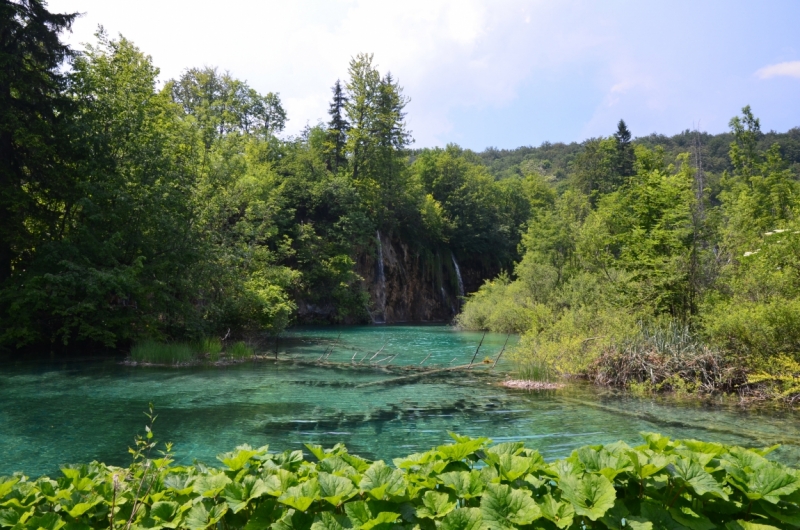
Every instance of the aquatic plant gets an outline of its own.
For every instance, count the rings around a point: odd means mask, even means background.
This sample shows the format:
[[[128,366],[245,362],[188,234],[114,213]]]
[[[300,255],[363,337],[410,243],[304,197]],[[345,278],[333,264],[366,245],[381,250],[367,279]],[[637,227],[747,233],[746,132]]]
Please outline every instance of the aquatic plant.
[[[205,338],[192,344],[192,348],[198,356],[206,356],[213,362],[217,361],[222,350],[222,344],[219,338],[215,337]]]
[[[254,350],[248,346],[245,342],[239,342],[235,343],[228,347],[226,353],[233,359],[242,359],[249,358],[254,356]]]
[[[130,355],[130,359],[135,362],[143,363],[164,364],[177,364],[191,361],[193,358],[192,348],[187,344],[183,343],[161,343],[153,341],[145,341],[137,344],[132,347]]]
[[[517,378],[521,380],[541,382],[551,382],[557,379],[557,375],[548,363],[535,359],[526,359],[516,363],[515,370]]]
[[[622,442],[582,447],[566,458],[547,463],[535,449],[526,448],[522,442],[506,442],[494,445],[486,438],[474,439],[451,433],[454,443],[393,460],[394,466],[353,455],[340,443],[329,449],[307,443],[310,459],[300,450],[270,453],[267,446],[256,448],[245,445],[219,455],[220,469],[204,465],[174,466],[168,449],[156,457],[151,425],[155,417],[150,409],[146,435],[137,439],[132,466],[123,469],[98,463],[63,467],[61,477],[31,479],[20,473],[0,479],[0,526],[16,529],[140,529],[189,528],[304,530],[383,529],[462,530],[534,528],[553,529],[771,529],[795,527],[800,519],[800,478],[798,471],[767,459],[770,449],[751,449],[693,440],[672,440],[656,433],[643,433],[644,444],[633,447]]]

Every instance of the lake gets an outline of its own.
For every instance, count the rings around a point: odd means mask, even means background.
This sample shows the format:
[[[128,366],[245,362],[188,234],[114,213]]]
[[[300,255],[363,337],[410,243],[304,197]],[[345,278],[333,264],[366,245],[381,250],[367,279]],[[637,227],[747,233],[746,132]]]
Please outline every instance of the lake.
[[[255,446],[269,444],[271,451],[302,448],[302,443],[333,444],[344,441],[352,452],[369,458],[388,460],[450,441],[447,431],[473,436],[488,436],[495,441],[524,440],[527,446],[539,449],[547,459],[566,456],[577,446],[621,440],[637,445],[640,431],[658,431],[674,437],[695,438],[752,446],[785,444],[773,455],[788,464],[800,465],[800,430],[797,413],[787,410],[744,410],[734,405],[685,404],[621,396],[579,384],[562,391],[532,392],[507,390],[497,383],[511,367],[503,358],[492,372],[483,366],[469,372],[443,372],[435,376],[384,384],[407,373],[366,364],[382,348],[372,362],[443,367],[469,363],[483,334],[458,331],[446,326],[396,326],[301,328],[286,333],[279,344],[280,362],[252,362],[220,367],[161,368],[123,366],[116,360],[66,360],[6,362],[0,365],[0,476],[20,470],[31,476],[57,473],[61,464],[97,460],[116,465],[127,465],[134,435],[144,431],[144,412],[151,401],[159,415],[155,425],[156,440],[174,442],[177,461],[216,464],[215,455],[245,443]],[[506,339],[505,335],[487,334],[476,360],[494,359]],[[318,366],[287,361],[314,361],[326,352],[335,366]]]

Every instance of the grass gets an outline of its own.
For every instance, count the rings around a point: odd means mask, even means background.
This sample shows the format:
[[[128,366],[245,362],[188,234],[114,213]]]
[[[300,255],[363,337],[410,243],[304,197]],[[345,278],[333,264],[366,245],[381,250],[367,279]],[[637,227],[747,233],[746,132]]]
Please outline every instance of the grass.
[[[552,369],[545,361],[532,360],[528,359],[519,363],[516,368],[517,377],[521,380],[543,382],[551,382],[556,379],[556,375]]]
[[[254,356],[254,350],[248,346],[243,342],[240,341],[233,344],[227,349],[227,353],[231,359],[242,359],[249,358]]]
[[[209,361],[215,362],[219,360],[222,349],[221,341],[216,336],[211,338],[205,338],[199,341],[195,342],[192,346],[195,352],[199,356],[208,356]]]
[[[590,366],[587,374],[595,383],[608,386],[628,387],[636,393],[664,391],[710,394],[718,392],[731,392],[746,382],[744,371],[737,367],[720,351],[710,347],[694,337],[686,326],[671,323],[664,327],[641,326],[638,334],[609,347]]]
[[[189,344],[183,343],[160,343],[153,341],[144,341],[134,346],[131,350],[130,359],[136,362],[159,364],[177,364],[191,361],[194,357],[192,350]]]

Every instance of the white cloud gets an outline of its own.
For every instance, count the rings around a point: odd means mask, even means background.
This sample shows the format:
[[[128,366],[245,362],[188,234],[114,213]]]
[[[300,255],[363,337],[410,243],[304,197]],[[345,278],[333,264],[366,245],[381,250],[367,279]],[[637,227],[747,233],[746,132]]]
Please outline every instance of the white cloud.
[[[557,6],[542,0],[408,0],[402,3],[359,0],[284,2],[251,2],[231,0],[223,5],[216,2],[145,0],[134,2],[113,2],[106,0],[51,0],[48,7],[54,11],[78,11],[87,13],[76,24],[69,43],[91,42],[97,25],[102,23],[112,36],[120,32],[152,56],[164,79],[178,76],[185,67],[215,65],[246,81],[259,91],[279,91],[289,114],[288,133],[297,133],[307,124],[325,120],[330,87],[337,78],[346,79],[349,58],[360,52],[373,53],[381,71],[391,70],[412,100],[408,110],[408,120],[418,145],[442,144],[452,125],[448,116],[456,109],[468,107],[495,107],[510,104],[518,95],[520,85],[540,68],[556,68],[598,44],[597,36],[586,28],[598,20],[565,3]]]
[[[800,78],[800,61],[789,61],[766,66],[758,70],[755,74],[758,77],[762,79],[767,79],[782,76]]]

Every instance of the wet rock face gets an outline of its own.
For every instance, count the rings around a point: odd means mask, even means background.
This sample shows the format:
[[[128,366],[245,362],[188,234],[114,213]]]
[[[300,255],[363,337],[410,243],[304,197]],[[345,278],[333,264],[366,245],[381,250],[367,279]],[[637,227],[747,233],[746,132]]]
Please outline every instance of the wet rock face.
[[[368,312],[373,323],[423,322],[451,322],[458,313],[463,302],[459,295],[461,288],[467,294],[476,291],[486,278],[494,277],[500,270],[485,270],[457,262],[447,248],[434,252],[420,252],[405,242],[377,232],[373,247],[364,249],[357,257],[355,268],[362,280],[362,287],[369,296]],[[304,323],[328,321],[335,322],[336,307],[331,303],[314,305],[298,299],[298,321]],[[363,323],[347,320],[343,324]],[[461,285],[459,285],[459,271],[461,276]]]
[[[405,243],[381,235],[379,251],[363,253],[359,258],[356,266],[358,274],[364,279],[364,288],[369,293],[370,301],[369,309],[374,322],[448,322],[454,318],[459,308],[458,283],[448,256],[433,255],[426,258],[413,250]],[[380,277],[381,270],[378,261],[380,255],[383,255],[383,282]]]

